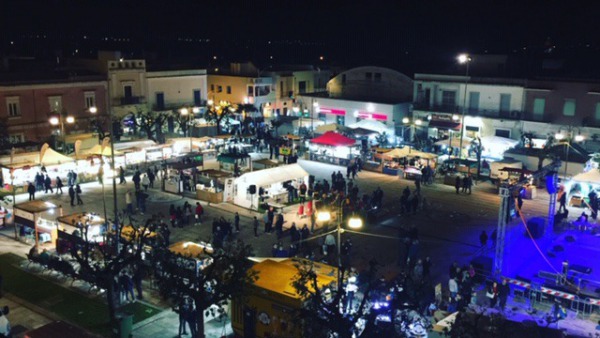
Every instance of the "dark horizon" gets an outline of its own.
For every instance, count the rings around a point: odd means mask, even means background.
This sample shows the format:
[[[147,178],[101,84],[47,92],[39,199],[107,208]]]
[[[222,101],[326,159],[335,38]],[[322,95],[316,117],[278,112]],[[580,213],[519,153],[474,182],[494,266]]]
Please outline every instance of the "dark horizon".
[[[343,67],[367,64],[386,66],[405,71],[417,71],[424,69],[447,68],[452,65],[454,56],[460,52],[518,55],[528,57],[550,50],[554,55],[593,58],[600,52],[599,25],[593,17],[600,4],[584,6],[568,2],[545,3],[530,1],[487,2],[466,0],[458,1],[410,1],[361,3],[304,1],[299,3],[272,2],[160,1],[47,1],[25,0],[0,4],[1,54],[51,56],[57,53],[67,55],[75,53],[89,57],[101,49],[121,50],[132,55],[155,55],[161,60],[195,59],[202,63],[209,63],[215,54],[221,62],[249,59],[259,64],[280,63],[320,63]],[[324,62],[320,62],[319,56],[324,56]]]

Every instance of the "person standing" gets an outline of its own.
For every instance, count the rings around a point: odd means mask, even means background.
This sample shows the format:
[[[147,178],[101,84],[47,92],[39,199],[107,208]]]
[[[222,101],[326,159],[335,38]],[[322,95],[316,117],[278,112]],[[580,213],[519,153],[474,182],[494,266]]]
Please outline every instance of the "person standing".
[[[196,220],[196,224],[201,224],[201,218],[204,212],[204,210],[202,206],[199,202],[196,202],[195,216]]]
[[[240,224],[239,226],[240,221],[240,217],[238,212],[236,212],[234,218],[234,224],[236,232],[239,233],[240,231]]]
[[[487,290],[486,297],[490,299],[490,308],[494,308],[496,305],[498,299],[499,291],[498,285],[497,282],[493,282],[493,283]]]
[[[35,195],[36,189],[32,182],[29,182],[27,190],[29,194],[29,201],[35,200]],[[13,188],[14,190],[14,187]]]
[[[57,194],[63,194],[63,189],[62,191],[63,185],[63,183],[61,179],[57,175],[56,182],[56,188]]]
[[[53,190],[51,184],[51,180],[49,176],[47,174],[44,181],[45,189],[45,193],[48,193],[49,190],[52,194],[53,192]]]
[[[449,281],[448,285],[452,300],[453,299],[455,299],[458,293],[458,286],[456,278],[450,278]]]
[[[127,190],[126,195],[125,193],[126,210],[129,215],[133,215],[133,208],[131,192],[130,190]]]
[[[483,230],[480,235],[479,237],[480,243],[482,248],[485,248],[488,240],[488,236],[485,230]]]
[[[559,202],[559,207],[557,211],[560,212],[565,212],[567,211],[566,206],[566,192],[563,188],[559,193],[559,198],[558,196]]]
[[[460,176],[457,175],[455,181],[455,186],[456,194],[459,194],[461,185],[461,180]]]
[[[253,225],[254,233],[255,237],[258,237],[258,230],[259,222],[256,216],[255,215],[253,221]]]
[[[1,312],[0,310],[0,336],[3,337],[11,337],[11,328],[10,323],[7,317],[9,310],[8,306],[5,306]]]
[[[473,193],[472,192],[473,179],[470,172],[466,178],[467,182],[466,183],[466,192],[469,194]]]
[[[507,279],[503,279],[502,283],[499,287],[498,298],[499,296],[499,303],[501,311],[504,311],[510,291],[510,287],[507,283]]]
[[[73,186],[71,185],[68,190],[68,192],[70,199],[70,205],[73,206],[74,206],[75,194],[75,190]]]
[[[77,184],[75,190],[75,194],[77,201],[77,205],[82,205],[84,204],[81,198],[82,191],[80,186],[81,185]]]

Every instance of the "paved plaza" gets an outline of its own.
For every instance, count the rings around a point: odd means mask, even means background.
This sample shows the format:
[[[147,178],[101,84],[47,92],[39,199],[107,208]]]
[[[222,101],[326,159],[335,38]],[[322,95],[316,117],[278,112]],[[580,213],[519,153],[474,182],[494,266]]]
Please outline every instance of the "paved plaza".
[[[488,182],[475,184],[472,194],[456,194],[453,186],[443,185],[440,179],[432,185],[421,187],[425,202],[416,215],[400,216],[398,206],[402,190],[407,186],[414,190],[414,182],[378,173],[361,171],[354,183],[360,188],[360,195],[366,193],[371,194],[378,186],[384,190],[383,217],[375,224],[368,224],[360,230],[361,234],[343,233],[342,239],[351,238],[354,244],[351,264],[359,267],[365,265],[369,259],[374,258],[381,264],[380,273],[386,276],[393,276],[399,272],[403,265],[400,261],[398,233],[402,229],[417,228],[420,240],[419,257],[431,256],[433,263],[431,274],[434,281],[447,285],[448,266],[455,261],[463,265],[482,253],[479,242],[479,235],[484,229],[489,235],[493,232],[497,224],[499,197],[494,186]],[[210,241],[213,219],[221,216],[232,221],[235,210],[241,213],[241,232],[236,235],[253,246],[256,256],[270,256],[271,248],[277,241],[276,236],[262,233],[258,237],[254,237],[251,220],[256,213],[230,205],[212,205],[202,202],[206,209],[203,224],[172,229],[171,242],[184,241]],[[113,218],[112,182],[106,182],[104,200],[100,184],[93,182],[82,185],[84,206],[70,206],[68,194],[59,195],[38,193],[36,198],[62,205],[64,214],[86,211],[103,214],[105,204],[109,219]],[[177,332],[177,316],[173,311],[167,309],[160,314],[136,325],[133,332],[135,337],[174,336]],[[147,203],[148,214],[134,216],[134,222],[141,224],[152,214],[163,214],[168,224],[167,216],[169,205],[181,206],[186,200],[193,205],[198,201],[150,188],[150,197]],[[340,171],[345,175],[345,168],[321,163],[300,160],[300,165],[318,180],[330,179],[332,171]],[[535,200],[525,200],[523,208],[525,217],[547,216],[548,196],[541,188]],[[30,247],[11,240],[15,231],[9,226],[0,232],[5,236],[0,236],[0,252],[12,252],[24,255]],[[231,334],[231,327],[216,321],[207,325],[210,337],[221,337],[225,326],[225,333]],[[134,186],[128,178],[126,185],[117,185],[117,197],[119,208],[124,208],[125,192]],[[149,290],[148,302],[160,307],[166,307],[154,291]],[[319,260],[320,238],[311,243]],[[40,320],[29,324],[30,328],[43,324],[45,316],[41,315]],[[17,195],[16,203],[27,201],[27,195]],[[292,219],[295,212],[293,207],[289,207],[287,220]],[[286,247],[290,242],[289,235],[281,239]],[[515,221],[509,225],[509,229],[521,226]]]

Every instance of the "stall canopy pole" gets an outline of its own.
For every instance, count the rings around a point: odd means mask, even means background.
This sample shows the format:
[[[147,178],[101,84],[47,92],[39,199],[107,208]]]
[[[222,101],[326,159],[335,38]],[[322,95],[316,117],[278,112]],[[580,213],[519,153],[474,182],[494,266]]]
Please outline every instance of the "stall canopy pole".
[[[36,250],[39,246],[39,240],[37,224],[38,222],[38,218],[37,214],[34,213],[34,222],[35,240],[35,244]]]
[[[114,223],[116,227],[116,245],[117,255],[120,251],[120,242],[121,228],[118,215],[117,189],[116,181],[115,168],[114,142],[114,137],[111,132],[110,144],[111,154],[111,165],[113,186],[114,218]],[[113,111],[109,110],[111,116]],[[111,120],[112,122],[112,115]],[[114,132],[114,127],[113,130]]]

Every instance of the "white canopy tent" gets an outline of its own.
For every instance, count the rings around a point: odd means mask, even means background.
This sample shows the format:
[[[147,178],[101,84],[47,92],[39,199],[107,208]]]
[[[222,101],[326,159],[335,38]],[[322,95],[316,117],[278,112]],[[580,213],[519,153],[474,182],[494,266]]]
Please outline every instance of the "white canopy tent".
[[[102,150],[102,146],[98,144],[91,148],[82,152],[86,155],[94,155],[111,156],[111,148],[112,147],[108,146],[103,149]],[[115,150],[114,153],[115,156],[119,156],[123,155],[123,153],[119,151]]]
[[[384,132],[389,135],[393,135],[394,134],[394,130],[390,128],[383,123],[379,121],[371,119],[365,119],[360,121],[349,126],[349,128],[354,129],[361,128],[377,132],[378,133],[383,134]]]
[[[444,146],[448,146],[449,142],[451,147],[459,147],[460,145],[460,138],[452,138],[452,140],[450,141],[448,139],[440,140],[434,143],[435,145]],[[463,141],[462,143],[463,147],[468,147],[470,146],[473,139],[469,137],[463,137]]]
[[[481,141],[483,148],[483,155],[498,158],[502,158],[505,151],[517,145],[520,141],[507,138],[496,136],[487,136],[481,137]]]
[[[308,184],[308,178],[309,174],[298,164],[291,164],[273,168],[250,172],[243,175],[235,179],[234,186],[235,195],[233,200],[234,204],[238,205],[245,208],[253,209],[257,209],[259,204],[259,189],[261,188],[271,196],[287,193],[283,186],[283,182],[294,180],[302,181]],[[251,195],[248,191],[253,184],[256,188],[256,193]]]
[[[40,159],[41,164],[47,166],[52,165],[56,165],[68,163],[73,163],[74,159],[72,158],[59,153],[54,150],[50,148],[48,148],[44,153],[44,157]]]
[[[573,181],[580,183],[597,184],[595,185],[600,184],[600,170],[594,168],[594,169],[588,171],[583,173],[581,173],[573,177],[572,180]]]

